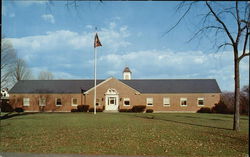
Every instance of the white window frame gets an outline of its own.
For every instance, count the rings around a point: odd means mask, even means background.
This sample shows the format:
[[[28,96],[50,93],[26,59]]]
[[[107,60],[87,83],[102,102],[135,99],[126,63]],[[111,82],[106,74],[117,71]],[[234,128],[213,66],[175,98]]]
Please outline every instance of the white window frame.
[[[46,102],[46,98],[39,98],[39,106],[46,106]],[[42,99],[44,99],[45,101],[44,105],[43,103],[42,105]]]
[[[30,106],[30,98],[23,98],[23,106]],[[27,102],[28,102],[28,103],[27,104]]]
[[[181,98],[180,99],[180,106],[184,107],[188,106],[187,99],[188,98],[183,98],[185,97]],[[182,105],[182,101],[186,101],[186,105]]]
[[[153,106],[153,99],[152,97],[150,98],[146,98],[146,106]],[[151,103],[152,105],[147,105]]]
[[[168,97],[164,97],[163,100],[163,106],[168,106],[166,107],[170,106],[170,98]],[[168,103],[167,105],[166,101],[167,99]]]
[[[74,106],[78,106],[78,100],[77,98],[72,98],[71,101],[71,105]],[[74,99],[76,99],[77,100],[77,104],[74,104]]]
[[[197,105],[200,106],[204,106],[204,98],[203,97],[199,97],[198,99],[197,97]],[[199,104],[199,100],[202,100],[203,101],[203,105],[201,105]]]
[[[96,106],[101,106],[100,99],[97,98],[96,101]]]
[[[55,105],[58,106],[62,106],[62,98],[55,98]],[[57,105],[57,99],[61,99],[61,105]]]
[[[130,98],[124,98],[123,101],[123,106],[131,106],[130,105]],[[125,101],[129,101],[129,105],[126,105],[125,102]]]

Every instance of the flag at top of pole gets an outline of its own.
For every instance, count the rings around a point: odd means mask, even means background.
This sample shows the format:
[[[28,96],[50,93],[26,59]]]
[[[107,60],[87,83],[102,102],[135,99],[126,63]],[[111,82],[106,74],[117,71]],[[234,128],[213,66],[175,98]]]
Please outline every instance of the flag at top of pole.
[[[99,47],[97,46],[102,46],[102,45],[98,37],[97,32],[95,35],[94,44],[94,48]]]

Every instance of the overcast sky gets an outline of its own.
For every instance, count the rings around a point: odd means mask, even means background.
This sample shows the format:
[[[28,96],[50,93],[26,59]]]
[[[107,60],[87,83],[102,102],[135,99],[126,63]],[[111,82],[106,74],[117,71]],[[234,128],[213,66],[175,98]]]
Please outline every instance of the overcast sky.
[[[170,27],[176,23],[181,14],[175,11],[176,5],[180,2],[111,2],[77,2],[77,9],[72,2],[67,6],[67,1],[52,1],[52,4],[45,1],[9,1],[5,0],[2,7],[3,33],[5,37],[10,39],[20,58],[24,58],[36,78],[40,71],[45,70],[51,71],[57,79],[93,79],[93,44],[95,27],[98,27],[98,32],[99,38],[103,46],[97,48],[98,53],[97,74],[98,79],[105,79],[112,76],[121,79],[123,69],[127,66],[132,70],[132,79],[179,79],[212,78],[216,79],[220,87],[224,91],[232,91],[234,87],[233,53],[231,48],[227,48],[218,52],[213,47],[214,41],[210,39],[196,40],[191,42],[187,42],[194,32],[195,23],[199,20],[199,16],[189,16],[175,29],[167,35],[162,36]],[[241,61],[240,67],[241,75],[241,85],[247,85],[249,81],[249,58],[246,58]],[[206,8],[197,8],[196,11],[206,11]]]

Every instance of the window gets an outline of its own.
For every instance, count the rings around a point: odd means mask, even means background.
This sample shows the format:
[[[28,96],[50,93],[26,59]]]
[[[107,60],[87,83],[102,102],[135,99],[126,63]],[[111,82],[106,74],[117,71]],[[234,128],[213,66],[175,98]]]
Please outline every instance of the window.
[[[56,106],[61,106],[62,104],[61,98],[57,98],[56,101]]]
[[[72,106],[77,106],[78,105],[77,100],[77,98],[72,98],[72,104],[71,102]]]
[[[23,98],[23,106],[30,106],[30,99],[28,98]]]
[[[124,98],[124,106],[130,106],[130,99],[128,98]]]
[[[180,105],[183,106],[187,106],[187,98],[180,98]]]
[[[198,98],[197,101],[198,106],[204,106],[204,98]]]
[[[39,106],[46,106],[46,98],[39,98]]]
[[[170,106],[170,98],[165,97],[164,99],[163,97],[163,106]]]
[[[153,106],[153,98],[148,98],[146,99],[147,103],[147,106]]]
[[[108,105],[116,105],[116,97],[109,97],[108,100]]]
[[[96,106],[97,106],[101,105],[99,103],[99,99],[96,99]]]

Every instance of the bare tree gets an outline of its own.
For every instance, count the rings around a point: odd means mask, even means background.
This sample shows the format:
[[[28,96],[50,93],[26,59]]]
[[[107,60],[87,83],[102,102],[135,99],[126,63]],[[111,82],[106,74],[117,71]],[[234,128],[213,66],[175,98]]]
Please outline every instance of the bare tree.
[[[240,62],[244,57],[249,56],[249,41],[248,43],[250,24],[250,13],[249,9],[250,7],[250,3],[246,1],[242,2],[234,1],[236,2],[213,2],[209,1],[201,2],[196,1],[194,2],[182,2],[178,5],[177,10],[179,11],[184,10],[184,12],[175,25],[168,30],[164,35],[169,33],[171,31],[190,13],[192,9],[196,9],[202,7],[196,5],[203,5],[207,9],[205,14],[202,14],[202,19],[199,24],[199,28],[195,30],[197,30],[191,38],[190,41],[199,36],[205,37],[209,36],[212,37],[216,47],[218,52],[220,48],[228,46],[232,47],[232,52],[234,55],[234,78],[235,82],[234,97],[234,115],[233,130],[239,131],[240,129],[239,121],[240,117],[240,79],[239,66]],[[211,33],[215,33],[212,36]],[[220,38],[224,36],[226,38]],[[203,12],[204,10],[200,11]]]
[[[21,80],[28,80],[32,78],[32,73],[31,71],[24,60],[19,58],[19,60],[18,58],[14,66],[14,70],[12,74],[13,83],[15,83]]]
[[[3,38],[1,41],[1,87],[4,88],[6,87],[9,88],[11,87],[11,75],[13,71],[13,64],[17,61],[16,52],[11,43],[8,39]]]
[[[48,71],[41,71],[39,74],[38,79],[41,80],[53,80],[54,78],[54,77],[53,73],[52,73]]]

